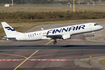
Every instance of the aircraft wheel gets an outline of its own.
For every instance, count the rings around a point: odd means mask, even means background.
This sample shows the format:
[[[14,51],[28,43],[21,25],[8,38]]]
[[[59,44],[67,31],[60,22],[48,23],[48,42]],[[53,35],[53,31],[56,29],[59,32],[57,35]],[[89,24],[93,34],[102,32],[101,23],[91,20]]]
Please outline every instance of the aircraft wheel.
[[[57,44],[57,41],[54,41],[53,44]]]

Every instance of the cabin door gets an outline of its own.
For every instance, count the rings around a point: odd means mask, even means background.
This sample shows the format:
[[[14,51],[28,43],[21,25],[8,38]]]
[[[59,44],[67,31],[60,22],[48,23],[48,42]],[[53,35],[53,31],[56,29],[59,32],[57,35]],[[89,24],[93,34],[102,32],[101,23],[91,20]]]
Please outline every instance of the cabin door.
[[[89,27],[91,31],[92,29],[92,24],[89,24]]]

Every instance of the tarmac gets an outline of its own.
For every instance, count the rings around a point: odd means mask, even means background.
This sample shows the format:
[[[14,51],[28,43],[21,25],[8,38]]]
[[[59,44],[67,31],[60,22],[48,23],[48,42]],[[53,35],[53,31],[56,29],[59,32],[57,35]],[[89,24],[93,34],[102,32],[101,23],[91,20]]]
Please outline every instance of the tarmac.
[[[105,70],[105,66],[101,65],[99,61],[105,58],[105,49],[104,34],[104,30],[101,30],[102,34],[100,35],[96,31],[94,38],[94,40],[89,40],[93,38],[93,34],[92,33],[84,34],[74,35],[70,38],[72,39],[65,40],[57,39],[58,43],[55,45],[53,45],[53,42],[49,40],[33,41],[29,42],[31,41],[7,41],[1,40],[0,43],[0,70]],[[56,26],[52,24],[53,25],[45,25],[44,29],[51,28],[54,26],[57,27],[64,26],[64,24],[57,24]],[[42,25],[34,27],[30,30],[26,31],[27,32],[33,30],[37,30],[35,29],[42,27]],[[100,39],[104,41],[99,41],[101,40],[96,38],[98,37],[103,37]],[[103,25],[104,22],[96,22]],[[66,24],[67,25],[69,25],[69,23]],[[70,23],[71,24],[73,24],[74,23]],[[97,39],[98,41],[95,40]]]

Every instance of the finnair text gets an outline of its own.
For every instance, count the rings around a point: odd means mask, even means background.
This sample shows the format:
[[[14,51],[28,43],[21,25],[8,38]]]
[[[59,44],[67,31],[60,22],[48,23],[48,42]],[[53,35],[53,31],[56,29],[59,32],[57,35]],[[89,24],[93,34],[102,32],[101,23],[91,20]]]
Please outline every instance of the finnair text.
[[[85,29],[85,25],[82,25],[78,26],[74,26],[68,27],[57,29],[50,30],[46,33],[48,34],[46,35],[59,33],[66,32],[75,31],[76,30]]]

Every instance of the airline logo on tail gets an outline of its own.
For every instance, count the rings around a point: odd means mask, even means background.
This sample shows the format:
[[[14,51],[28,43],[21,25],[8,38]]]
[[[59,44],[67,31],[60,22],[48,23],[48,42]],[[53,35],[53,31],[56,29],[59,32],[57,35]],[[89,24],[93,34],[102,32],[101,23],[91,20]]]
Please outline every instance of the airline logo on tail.
[[[15,31],[15,30],[9,27],[4,27],[8,30]]]

